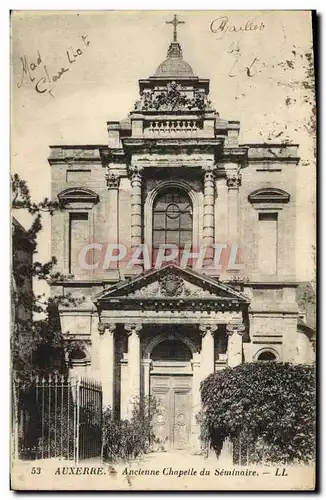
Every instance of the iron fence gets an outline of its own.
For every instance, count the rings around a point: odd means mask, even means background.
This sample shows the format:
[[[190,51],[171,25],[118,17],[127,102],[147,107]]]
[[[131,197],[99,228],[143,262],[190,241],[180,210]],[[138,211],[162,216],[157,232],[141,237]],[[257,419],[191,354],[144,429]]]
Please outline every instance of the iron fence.
[[[27,383],[21,381],[17,378],[13,380],[13,424],[14,446],[16,458],[33,460],[33,459],[56,458],[78,461],[83,459],[99,457],[101,453],[102,405],[102,389],[99,383],[82,377],[74,378],[56,374],[53,376],[49,375],[46,379],[35,377]]]
[[[232,440],[233,465],[246,466],[261,464],[259,465],[265,465],[270,463],[267,444],[262,440],[253,439],[248,433],[242,433],[236,438]]]

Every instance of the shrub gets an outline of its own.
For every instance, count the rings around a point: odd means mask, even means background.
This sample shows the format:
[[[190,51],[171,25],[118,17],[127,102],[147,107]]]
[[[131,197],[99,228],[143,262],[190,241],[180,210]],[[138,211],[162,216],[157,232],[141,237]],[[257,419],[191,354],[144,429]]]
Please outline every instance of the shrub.
[[[251,444],[253,460],[257,462],[263,460],[271,462],[308,462],[314,458],[315,446],[315,376],[313,367],[286,363],[270,362],[266,363],[246,363],[211,375],[201,383],[201,395],[203,408],[201,421],[204,434],[208,434],[214,449],[219,450],[224,439],[228,437],[235,441],[240,438],[245,439],[247,447]]]
[[[154,438],[152,423],[152,419],[157,410],[156,400],[151,397],[146,397],[135,400],[133,407],[132,418],[129,420],[121,420],[116,418],[110,408],[105,409],[103,417],[103,431],[102,435],[103,443],[103,460],[111,462],[134,459],[149,451]]]

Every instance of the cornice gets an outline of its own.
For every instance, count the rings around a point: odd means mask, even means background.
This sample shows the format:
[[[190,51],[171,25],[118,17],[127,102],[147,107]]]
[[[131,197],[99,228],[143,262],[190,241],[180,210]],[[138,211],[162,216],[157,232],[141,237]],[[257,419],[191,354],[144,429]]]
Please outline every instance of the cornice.
[[[150,310],[158,312],[165,310],[178,311],[185,311],[198,310],[210,312],[236,311],[240,311],[248,308],[248,303],[239,300],[219,297],[145,297],[115,296],[106,301],[99,301],[95,302],[96,306],[101,310],[120,310],[120,308],[134,310]]]
[[[121,164],[125,164],[126,160],[125,151],[121,148],[110,148],[106,147],[100,147],[99,151],[103,166],[108,166],[112,163]]]
[[[243,165],[247,163],[248,159],[248,148],[244,146],[245,147],[224,147],[221,153],[221,158],[218,159],[218,161],[232,162],[234,161],[242,163]]]
[[[89,189],[82,187],[76,187],[74,188],[68,188],[61,192],[57,195],[59,200],[64,203],[85,202],[93,203],[94,204],[98,203],[99,199],[99,195],[93,191]]]
[[[59,146],[50,146],[50,155],[48,158],[50,165],[61,163],[59,164],[65,163],[69,164],[80,163],[101,163],[100,148],[106,147],[102,145],[61,145]]]
[[[288,203],[290,200],[290,194],[280,189],[268,187],[264,187],[266,188],[261,188],[256,190],[250,194],[249,194],[248,198],[249,202],[254,204],[265,203]]]
[[[195,152],[210,149],[214,151],[222,146],[224,141],[220,138],[166,138],[122,138],[122,142],[125,150],[131,153],[139,152],[146,153],[146,152],[151,153],[161,152],[163,147],[166,154],[170,151],[181,150]]]

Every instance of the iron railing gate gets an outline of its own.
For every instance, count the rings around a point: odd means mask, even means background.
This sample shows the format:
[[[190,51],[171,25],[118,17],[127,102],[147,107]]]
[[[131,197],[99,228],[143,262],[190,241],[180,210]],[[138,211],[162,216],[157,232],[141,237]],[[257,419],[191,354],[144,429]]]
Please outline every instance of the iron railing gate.
[[[28,383],[22,383],[17,377],[13,382],[13,432],[14,446],[16,458],[28,459],[61,458],[77,462],[84,459],[101,457],[102,421],[102,389],[100,383],[81,377],[73,378],[57,375],[40,378],[35,377]]]

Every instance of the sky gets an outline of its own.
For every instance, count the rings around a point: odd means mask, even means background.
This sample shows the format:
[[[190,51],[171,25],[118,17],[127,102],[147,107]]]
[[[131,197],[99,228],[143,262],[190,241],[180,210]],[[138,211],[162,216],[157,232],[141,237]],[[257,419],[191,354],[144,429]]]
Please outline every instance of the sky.
[[[174,12],[154,11],[24,11],[16,11],[12,17],[11,50],[12,75],[11,92],[11,171],[17,173],[28,182],[33,198],[37,200],[50,195],[50,167],[47,160],[50,144],[107,144],[106,121],[123,119],[128,115],[138,97],[138,80],[152,75],[163,60],[172,37],[172,27],[165,22],[172,19]],[[300,163],[297,170],[297,279],[306,281],[314,278],[313,248],[315,235],[315,163],[313,151],[313,138],[304,127],[311,113],[310,103],[305,102],[310,96],[302,86],[305,76],[302,55],[311,49],[312,41],[310,11],[179,11],[177,16],[186,23],[177,28],[184,58],[192,67],[197,76],[210,79],[211,87],[210,98],[222,118],[241,121],[240,143],[261,142],[279,135],[278,140],[286,139],[299,144]],[[46,260],[51,257],[49,217],[44,217],[44,232],[39,241],[39,259]],[[51,86],[46,82],[44,64],[51,79],[57,79]],[[19,213],[19,221],[28,226],[30,219]],[[214,33],[224,17],[226,29]],[[26,64],[35,64],[35,68],[28,76]],[[38,93],[34,86],[39,80]]]

